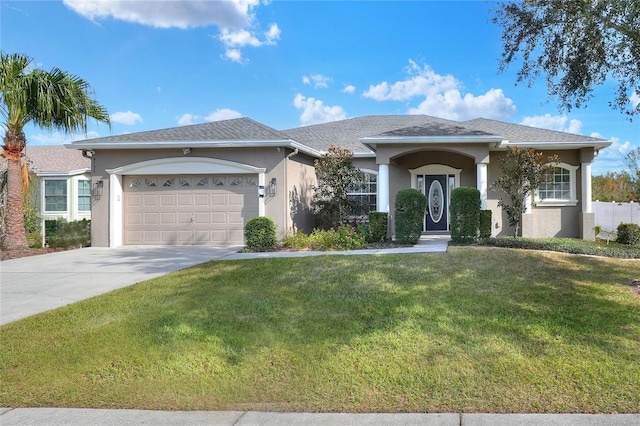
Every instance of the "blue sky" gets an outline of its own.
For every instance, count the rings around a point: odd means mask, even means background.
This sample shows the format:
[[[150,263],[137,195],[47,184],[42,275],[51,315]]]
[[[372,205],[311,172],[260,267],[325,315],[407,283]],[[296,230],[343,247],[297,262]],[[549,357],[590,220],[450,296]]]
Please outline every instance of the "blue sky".
[[[0,4],[0,47],[6,53],[22,52],[34,58],[34,65],[48,70],[55,66],[85,79],[92,85],[97,99],[111,112],[112,128],[91,123],[88,135],[64,135],[30,127],[25,130],[29,145],[59,144],[89,137],[107,136],[245,116],[280,130],[317,123],[372,114],[425,114],[456,120],[482,117],[601,137],[613,141],[613,145],[600,153],[593,166],[594,175],[624,168],[624,155],[640,145],[640,117],[632,122],[607,106],[614,95],[614,84],[604,84],[585,109],[560,112],[554,99],[549,99],[542,79],[531,88],[515,84],[516,65],[499,75],[500,28],[490,22],[495,1],[316,1],[206,0],[198,1],[144,0],[126,1],[104,0],[67,0],[19,1],[3,0]]]

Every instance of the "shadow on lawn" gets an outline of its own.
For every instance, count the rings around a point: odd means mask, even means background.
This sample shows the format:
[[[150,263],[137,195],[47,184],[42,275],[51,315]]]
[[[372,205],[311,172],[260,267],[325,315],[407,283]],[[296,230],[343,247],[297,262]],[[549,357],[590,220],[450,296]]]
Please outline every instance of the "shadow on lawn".
[[[167,298],[167,307],[155,318],[149,318],[150,335],[157,336],[157,344],[173,346],[179,351],[181,343],[189,340],[218,341],[224,345],[228,364],[235,365],[267,346],[291,347],[306,345],[334,348],[352,344],[356,340],[405,327],[409,324],[418,328],[427,346],[432,338],[465,344],[498,338],[520,348],[530,357],[545,355],[549,342],[561,340],[563,344],[589,347],[632,359],[638,348],[624,343],[632,325],[637,325],[638,305],[614,298],[606,287],[627,285],[640,270],[631,263],[614,264],[590,257],[539,254],[509,250],[491,250],[482,258],[473,255],[473,249],[460,249],[445,255],[352,256],[294,259],[263,259],[235,262],[213,262],[177,273],[189,276]],[[436,343],[432,349],[437,352],[440,347]]]

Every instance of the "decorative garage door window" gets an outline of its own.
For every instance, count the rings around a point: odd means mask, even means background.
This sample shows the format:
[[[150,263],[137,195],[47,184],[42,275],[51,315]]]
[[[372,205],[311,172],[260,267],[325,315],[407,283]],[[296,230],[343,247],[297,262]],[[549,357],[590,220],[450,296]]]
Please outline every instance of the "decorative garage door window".
[[[442,219],[443,213],[443,195],[444,197],[443,189],[441,184],[438,180],[434,180],[430,185],[429,194],[429,213],[431,218],[433,222],[438,223]]]

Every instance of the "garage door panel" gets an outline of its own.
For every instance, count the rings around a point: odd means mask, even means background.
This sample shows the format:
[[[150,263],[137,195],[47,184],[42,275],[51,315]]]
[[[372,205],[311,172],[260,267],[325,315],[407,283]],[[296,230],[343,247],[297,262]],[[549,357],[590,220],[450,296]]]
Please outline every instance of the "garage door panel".
[[[134,207],[142,206],[143,204],[143,196],[139,194],[131,194],[128,198],[128,205]]]
[[[217,193],[215,194],[211,194],[211,206],[226,206],[227,204],[227,194],[225,193]]]
[[[175,194],[163,194],[160,198],[160,202],[161,206],[166,207],[172,207],[177,205],[176,196]]]
[[[207,206],[207,208],[210,204],[210,198],[208,193],[197,193],[199,194],[194,194],[194,205],[199,206]]]
[[[191,206],[194,204],[192,194],[178,194],[177,199],[177,205],[180,206]]]
[[[148,225],[156,225],[160,223],[160,215],[157,213],[144,213],[143,216],[143,223],[141,224]]]
[[[128,212],[126,219],[129,224],[135,225],[139,225],[143,224],[143,214],[138,212],[130,212],[129,214]]]
[[[161,224],[164,225],[174,225],[178,223],[177,216],[178,215],[174,212],[166,212],[161,214],[162,221]]]
[[[160,204],[159,200],[159,196],[156,194],[144,194],[143,197],[143,207],[150,207],[157,206]]]
[[[257,175],[211,175],[203,176],[124,176],[124,240],[125,244],[202,244],[225,245],[244,243],[244,226],[248,220],[258,215],[259,202],[257,187]]]

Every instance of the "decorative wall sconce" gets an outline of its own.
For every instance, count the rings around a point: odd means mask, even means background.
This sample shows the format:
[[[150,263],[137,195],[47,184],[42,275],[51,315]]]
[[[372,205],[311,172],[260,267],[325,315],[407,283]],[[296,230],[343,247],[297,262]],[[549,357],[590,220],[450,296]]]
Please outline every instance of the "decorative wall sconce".
[[[182,151],[183,154],[186,155],[190,154],[191,152],[191,148],[183,148]]]
[[[95,181],[93,193],[96,198],[100,198],[103,194],[103,190],[104,182],[101,180]]]
[[[275,177],[271,179],[269,186],[269,195],[272,197],[276,195],[277,189],[277,182]]]

